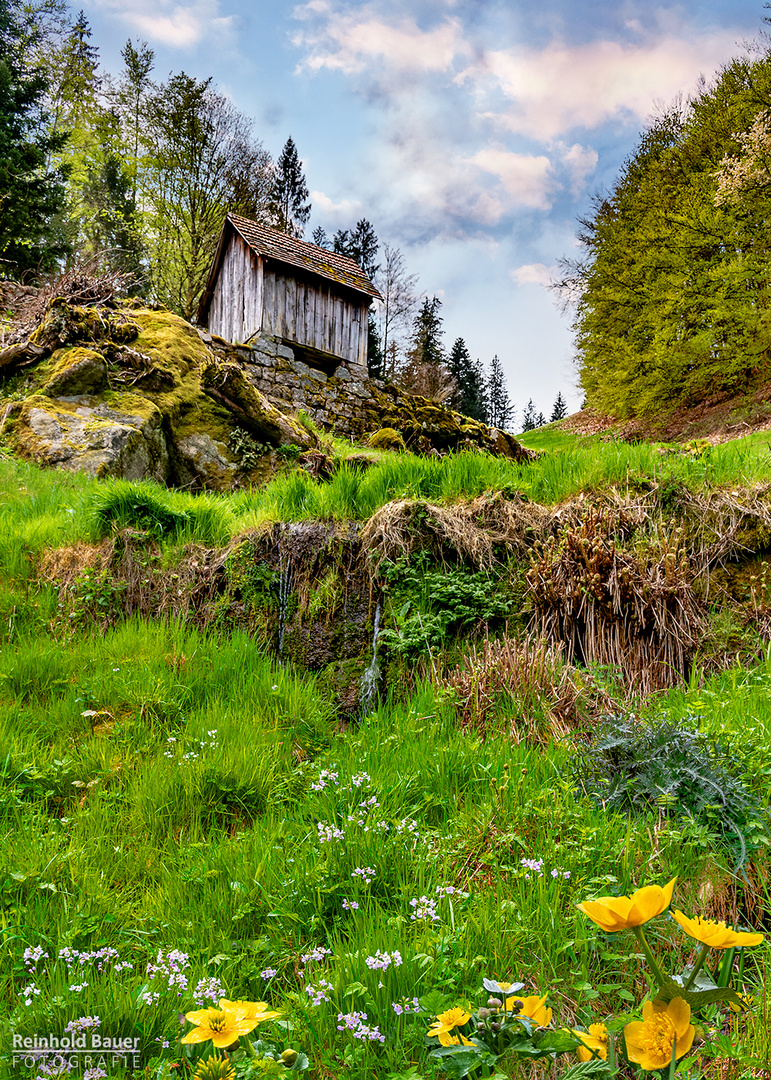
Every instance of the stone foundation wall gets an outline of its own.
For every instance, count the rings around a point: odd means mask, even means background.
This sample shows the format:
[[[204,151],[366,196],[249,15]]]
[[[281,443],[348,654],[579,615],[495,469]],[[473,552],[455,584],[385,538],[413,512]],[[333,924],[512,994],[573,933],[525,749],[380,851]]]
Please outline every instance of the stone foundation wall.
[[[510,435],[470,419],[435,401],[406,393],[393,385],[369,378],[360,367],[343,361],[329,374],[298,359],[291,348],[273,338],[261,335],[245,346],[234,346],[199,330],[204,340],[215,353],[239,362],[249,382],[280,410],[290,413],[303,409],[321,427],[342,436],[351,436],[358,440],[380,428],[393,428],[403,436],[409,448],[424,451],[473,447],[519,460],[533,456]]]
[[[237,358],[251,384],[281,411],[294,412],[302,408],[320,426],[337,434],[360,436],[369,428],[374,393],[382,388],[382,383],[368,378],[359,367],[342,361],[330,375],[297,359],[292,349],[276,339],[264,336],[255,339],[246,346],[234,346],[205,334],[201,335],[214,352]]]

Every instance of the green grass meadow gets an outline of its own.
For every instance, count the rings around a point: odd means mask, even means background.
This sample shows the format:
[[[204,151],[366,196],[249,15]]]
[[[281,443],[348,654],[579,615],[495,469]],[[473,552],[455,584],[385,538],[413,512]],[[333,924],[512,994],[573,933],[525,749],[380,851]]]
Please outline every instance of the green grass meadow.
[[[646,718],[686,718],[722,746],[734,775],[761,808],[746,858],[739,867],[717,819],[675,814],[664,790],[657,806],[638,811],[613,809],[583,791],[575,766],[582,748],[565,736],[538,745],[509,737],[518,709],[525,728],[531,704],[513,698],[483,736],[462,728],[451,693],[422,670],[380,700],[357,724],[341,725],[317,677],[279,665],[245,634],[211,635],[174,621],[119,620],[105,631],[67,625],[57,590],[40,576],[41,561],[51,548],[95,544],[122,526],[155,530],[161,559],[173,564],[188,543],[218,547],[264,523],[312,518],[364,521],[390,500],[415,499],[448,504],[496,489],[552,505],[576,495],[649,482],[705,489],[762,483],[771,477],[767,440],[728,443],[700,455],[662,453],[659,447],[570,439],[545,432],[528,443],[548,451],[536,462],[519,466],[476,453],[435,459],[388,453],[363,473],[343,463],[327,483],[290,470],[260,489],[226,496],[194,495],[120,481],[98,481],[0,458],[0,978],[1,1068],[9,1078],[71,1075],[12,1052],[16,1041],[68,1030],[136,1041],[136,1058],[89,1064],[90,1076],[188,1077],[212,1052],[210,1043],[181,1044],[186,1012],[213,1007],[222,998],[266,1003],[281,1016],[260,1026],[262,1065],[235,1060],[238,1078],[304,1070],[310,1079],[426,1080],[464,1074],[425,1037],[437,1014],[458,1005],[473,1012],[487,1002],[482,979],[524,983],[523,995],[548,995],[555,1026],[582,1029],[601,1021],[617,1032],[636,1017],[651,986],[649,967],[633,932],[605,933],[576,906],[592,896],[621,895],[677,877],[673,907],[765,933],[771,926],[771,884],[765,823],[771,787],[771,656],[709,676],[695,670],[688,684],[628,705]],[[677,1075],[740,1080],[769,1075],[768,940],[755,947],[711,953],[706,962],[717,983],[727,980],[729,952],[732,984],[750,1003],[746,1010],[706,1003],[698,1015],[698,1038]],[[604,1075],[596,1062],[580,1074],[575,1053],[529,1060],[510,1056],[469,1075],[520,1078]],[[664,913],[646,927],[649,943],[673,973],[693,964],[698,946]],[[302,1052],[293,1069],[273,1058],[288,1047]]]

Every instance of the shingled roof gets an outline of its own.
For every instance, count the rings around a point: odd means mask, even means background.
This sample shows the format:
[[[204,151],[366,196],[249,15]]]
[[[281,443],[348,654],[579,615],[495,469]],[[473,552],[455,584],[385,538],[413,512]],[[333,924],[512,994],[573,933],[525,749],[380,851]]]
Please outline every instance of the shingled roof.
[[[300,240],[278,230],[230,212],[226,218],[256,254],[305,270],[376,298],[380,297],[379,292],[354,260]]]

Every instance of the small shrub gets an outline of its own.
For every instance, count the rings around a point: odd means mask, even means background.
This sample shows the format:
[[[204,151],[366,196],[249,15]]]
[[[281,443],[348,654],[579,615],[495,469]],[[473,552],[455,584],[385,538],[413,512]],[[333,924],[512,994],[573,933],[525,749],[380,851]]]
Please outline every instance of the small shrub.
[[[716,835],[741,867],[768,832],[767,812],[743,782],[734,754],[721,742],[700,731],[698,718],[689,716],[679,719],[664,714],[647,723],[632,715],[608,717],[591,747],[574,759],[573,776],[585,793],[609,810],[647,812],[652,811],[704,824]]]
[[[240,428],[234,428],[228,438],[228,449],[237,457],[240,467],[245,471],[249,471],[255,468],[260,464],[263,457],[276,448],[256,440],[247,432]]]

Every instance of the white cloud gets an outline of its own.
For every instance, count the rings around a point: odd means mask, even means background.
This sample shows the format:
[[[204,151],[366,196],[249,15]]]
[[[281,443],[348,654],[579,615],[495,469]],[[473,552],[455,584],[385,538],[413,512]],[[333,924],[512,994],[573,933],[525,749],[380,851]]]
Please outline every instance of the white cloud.
[[[315,211],[319,211],[330,224],[342,227],[348,226],[354,220],[363,216],[363,208],[361,202],[349,199],[343,199],[336,202],[322,191],[312,190],[309,195]]]
[[[489,145],[465,160],[496,177],[509,197],[509,206],[523,206],[540,209],[549,209],[550,201],[548,196],[550,185],[550,162],[548,157],[522,154],[507,150],[499,145]]]
[[[374,62],[397,70],[423,73],[449,70],[458,54],[466,52],[461,25],[457,19],[447,18],[432,30],[421,30],[413,18],[405,16],[389,19],[377,15],[373,5],[358,6],[351,11],[338,10],[325,0],[313,0],[295,10],[296,17],[309,24],[293,36],[293,43],[306,51],[300,66],[315,72],[325,68],[352,74],[366,71]]]
[[[598,163],[598,153],[591,143],[610,121],[617,126],[643,123],[658,101],[693,88],[701,70],[711,71],[735,51],[734,33],[694,30],[674,13],[667,16],[650,10],[622,30],[626,38],[611,41],[606,27],[602,39],[573,45],[555,37],[545,45],[529,45],[521,35],[515,40],[510,24],[491,13],[465,18],[471,3],[399,2],[395,0],[307,0],[293,10],[299,27],[292,40],[300,52],[297,73],[336,72],[365,103],[372,136],[368,148],[364,206],[379,206],[381,215],[418,241],[434,235],[470,237],[535,212],[541,214],[583,192]]]
[[[735,48],[734,35],[728,31],[686,35],[669,34],[640,44],[621,43],[601,40],[573,47],[557,40],[542,49],[513,48],[488,50],[456,77],[460,84],[467,83],[477,96],[480,117],[492,121],[510,132],[546,141],[556,138],[575,128],[594,129],[611,120],[635,118],[642,120],[649,116],[655,100],[670,100],[684,90],[693,89],[700,73],[716,69]]]
[[[149,42],[172,46],[182,49],[190,49],[206,39],[217,38],[231,31],[233,16],[220,16],[218,0],[197,0],[189,4],[175,4],[167,0],[101,0],[98,6],[109,10],[124,22],[142,34]]]
[[[572,189],[574,194],[578,194],[583,188],[587,178],[597,166],[599,158],[597,151],[590,147],[585,147],[577,142],[562,154],[562,161],[568,166],[572,179]]]
[[[513,280],[520,286],[535,284],[546,287],[557,277],[559,272],[556,266],[548,267],[542,263],[533,263],[514,268],[509,273]]]

